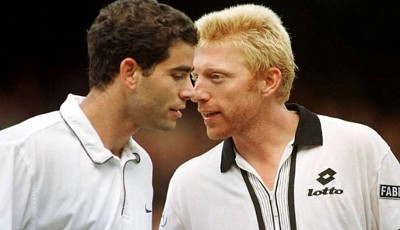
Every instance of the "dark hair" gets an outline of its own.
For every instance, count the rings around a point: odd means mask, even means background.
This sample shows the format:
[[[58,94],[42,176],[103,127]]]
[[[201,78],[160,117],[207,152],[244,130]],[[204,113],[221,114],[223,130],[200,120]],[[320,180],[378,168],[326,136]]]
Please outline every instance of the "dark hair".
[[[91,88],[94,86],[103,88],[108,84],[113,81],[114,76],[118,73],[120,62],[127,57],[131,57],[135,59],[143,71],[145,75],[150,75],[155,66],[169,57],[169,48],[177,42],[182,41],[192,45],[196,45],[198,41],[197,31],[191,19],[182,12],[165,4],[159,3],[155,0],[117,0],[102,9],[96,18],[88,31],[87,36],[89,67],[89,84]]]

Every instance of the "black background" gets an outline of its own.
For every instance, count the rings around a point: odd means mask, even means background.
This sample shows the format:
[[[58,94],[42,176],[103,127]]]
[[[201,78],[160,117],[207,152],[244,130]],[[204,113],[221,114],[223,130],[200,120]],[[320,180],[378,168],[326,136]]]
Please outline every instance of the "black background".
[[[388,1],[327,0],[303,1],[206,1],[177,1],[161,1],[182,10],[194,20],[206,12],[244,2],[261,3],[270,7],[281,16],[284,23],[291,35],[297,65],[299,66],[298,79],[295,83],[295,87],[309,90],[326,97],[331,97],[337,100],[366,100],[382,112],[396,112],[400,96],[399,89],[400,83],[398,69],[400,63],[399,52],[399,1],[394,0]],[[54,101],[44,106],[43,110],[51,110],[64,100],[64,95],[57,96],[62,92],[74,92],[83,94],[87,92],[86,67],[86,51],[85,32],[101,7],[111,1],[95,1],[10,2],[8,6],[2,6],[1,77],[0,89],[3,93],[12,91],[25,81],[35,81],[43,95],[40,97],[45,100],[50,98]]]

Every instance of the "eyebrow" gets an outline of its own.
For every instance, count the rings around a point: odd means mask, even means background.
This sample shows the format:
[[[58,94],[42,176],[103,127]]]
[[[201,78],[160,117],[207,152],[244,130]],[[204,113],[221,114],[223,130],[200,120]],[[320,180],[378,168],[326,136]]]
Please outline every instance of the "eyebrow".
[[[214,67],[210,67],[203,71],[203,73],[207,75],[208,74],[216,72],[219,73],[226,75],[232,74],[232,72],[230,71],[225,70],[221,68]],[[192,73],[196,74],[196,71],[193,67]]]
[[[192,66],[188,66],[184,65],[186,66],[180,66],[170,69],[172,71],[184,72],[189,73],[193,71],[193,67]]]

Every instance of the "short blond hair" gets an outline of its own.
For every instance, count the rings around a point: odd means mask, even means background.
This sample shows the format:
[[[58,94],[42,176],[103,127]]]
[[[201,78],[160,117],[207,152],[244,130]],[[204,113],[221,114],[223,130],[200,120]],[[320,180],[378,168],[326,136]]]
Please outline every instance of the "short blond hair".
[[[279,16],[270,9],[264,6],[252,4],[243,4],[206,14],[200,18],[195,23],[199,32],[200,38],[198,46],[206,46],[210,43],[230,41],[243,52],[244,59],[251,74],[257,76],[269,68],[274,67],[280,69],[282,76],[281,86],[279,87],[280,99],[284,102],[288,101],[295,76],[295,72],[297,68],[294,62],[294,56],[292,52],[290,37],[283,24]]]

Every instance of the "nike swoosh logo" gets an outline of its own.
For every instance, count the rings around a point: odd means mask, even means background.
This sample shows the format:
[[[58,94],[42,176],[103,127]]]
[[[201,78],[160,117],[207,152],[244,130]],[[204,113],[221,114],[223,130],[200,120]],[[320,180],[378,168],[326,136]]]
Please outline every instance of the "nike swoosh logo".
[[[151,213],[152,211],[152,210],[147,208],[147,204],[146,203],[145,208],[146,213]]]

